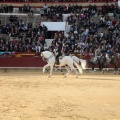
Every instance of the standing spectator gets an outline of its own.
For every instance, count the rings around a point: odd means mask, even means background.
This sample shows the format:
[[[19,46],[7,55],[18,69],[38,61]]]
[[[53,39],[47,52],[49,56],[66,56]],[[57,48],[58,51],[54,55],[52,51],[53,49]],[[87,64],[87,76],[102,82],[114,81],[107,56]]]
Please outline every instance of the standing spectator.
[[[30,7],[29,4],[27,4],[26,9],[27,13],[31,12],[30,11]]]
[[[46,3],[43,7],[44,11],[45,16],[47,13],[48,7]]]
[[[46,25],[45,27],[44,23],[42,29],[45,35],[45,38],[47,38],[47,33],[48,29]]]

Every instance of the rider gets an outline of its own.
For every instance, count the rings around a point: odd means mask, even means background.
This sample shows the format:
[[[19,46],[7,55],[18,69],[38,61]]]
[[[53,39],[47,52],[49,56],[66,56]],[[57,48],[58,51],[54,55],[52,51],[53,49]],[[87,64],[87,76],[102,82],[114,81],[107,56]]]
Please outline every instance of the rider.
[[[59,57],[62,55],[61,50],[62,50],[59,42],[56,42],[56,51],[57,55],[56,56],[56,64],[59,65]]]

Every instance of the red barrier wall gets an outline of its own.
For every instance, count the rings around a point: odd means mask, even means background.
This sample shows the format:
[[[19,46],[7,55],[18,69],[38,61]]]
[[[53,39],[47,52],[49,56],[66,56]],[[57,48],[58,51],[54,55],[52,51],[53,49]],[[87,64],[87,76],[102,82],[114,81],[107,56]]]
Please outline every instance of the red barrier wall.
[[[41,67],[46,64],[45,61],[44,63],[40,57],[3,57],[1,58],[0,59],[0,67]]]
[[[12,56],[14,57],[1,57],[0,60],[0,67],[43,67],[46,63],[42,61],[41,57],[27,56],[22,57],[18,57]],[[87,60],[90,58],[88,57],[84,58]],[[120,67],[120,62],[119,64],[119,69]],[[113,66],[108,66],[111,67]],[[89,67],[90,69],[90,66]]]

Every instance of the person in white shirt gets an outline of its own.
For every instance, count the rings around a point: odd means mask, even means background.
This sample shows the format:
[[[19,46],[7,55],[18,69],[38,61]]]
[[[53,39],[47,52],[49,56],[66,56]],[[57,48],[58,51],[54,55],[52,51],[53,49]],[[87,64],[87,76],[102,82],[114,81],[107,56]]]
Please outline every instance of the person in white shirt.
[[[47,14],[48,7],[46,3],[43,7],[44,11],[44,14]]]
[[[38,43],[35,49],[37,53],[38,51],[40,54],[41,50],[41,47]]]

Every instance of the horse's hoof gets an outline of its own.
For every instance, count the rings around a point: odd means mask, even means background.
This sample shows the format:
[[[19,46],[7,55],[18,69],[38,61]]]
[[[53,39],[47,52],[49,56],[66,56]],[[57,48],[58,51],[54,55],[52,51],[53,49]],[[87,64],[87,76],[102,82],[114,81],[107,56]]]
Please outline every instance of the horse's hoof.
[[[49,75],[48,77],[50,78],[52,76]]]
[[[68,76],[63,76],[66,78]]]
[[[78,78],[78,76],[75,77]]]

